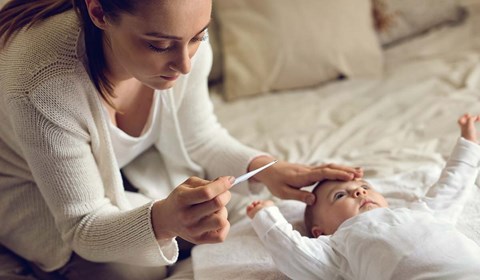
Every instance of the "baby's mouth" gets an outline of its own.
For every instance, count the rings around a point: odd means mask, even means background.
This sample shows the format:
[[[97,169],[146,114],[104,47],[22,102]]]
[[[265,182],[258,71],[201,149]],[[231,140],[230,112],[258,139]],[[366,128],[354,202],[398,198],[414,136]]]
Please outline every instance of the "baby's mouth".
[[[360,205],[360,208],[364,208],[362,207],[367,206],[373,204],[377,204],[373,201],[368,199],[366,199],[362,201]]]

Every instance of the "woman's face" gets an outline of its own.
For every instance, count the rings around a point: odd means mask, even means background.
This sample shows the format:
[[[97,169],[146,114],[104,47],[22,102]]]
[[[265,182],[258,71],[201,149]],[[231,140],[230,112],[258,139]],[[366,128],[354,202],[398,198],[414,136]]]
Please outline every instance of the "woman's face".
[[[189,73],[191,66],[191,60],[200,45],[206,38],[206,29],[210,21],[212,0],[157,0],[155,1],[145,1],[145,4],[140,4],[134,14],[124,13],[120,14],[119,20],[113,23],[106,18],[106,26],[104,30],[106,41],[105,50],[109,74],[113,82],[134,78],[154,89],[164,89],[171,88],[180,75]]]

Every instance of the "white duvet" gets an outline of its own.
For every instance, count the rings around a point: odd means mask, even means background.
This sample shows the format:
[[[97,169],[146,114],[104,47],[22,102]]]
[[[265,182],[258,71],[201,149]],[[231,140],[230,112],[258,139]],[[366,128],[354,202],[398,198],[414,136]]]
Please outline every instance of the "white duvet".
[[[420,195],[435,181],[459,134],[456,120],[464,112],[480,114],[480,18],[475,11],[467,21],[458,26],[439,29],[386,51],[386,67],[384,77],[380,80],[351,80],[339,81],[313,88],[275,93],[225,104],[219,96],[214,96],[216,111],[221,123],[240,141],[289,161],[313,164],[324,162],[334,162],[363,167],[367,178],[383,192],[393,207],[398,207]],[[232,226],[228,239],[222,244],[196,246],[192,253],[193,268],[196,279],[284,279],[259,241],[249,223],[248,218],[244,218]],[[458,224],[460,230],[480,244],[480,188],[476,189],[475,195],[468,203]],[[280,202],[281,209],[293,223],[300,225],[303,204],[291,201]],[[265,191],[260,197],[269,196]]]

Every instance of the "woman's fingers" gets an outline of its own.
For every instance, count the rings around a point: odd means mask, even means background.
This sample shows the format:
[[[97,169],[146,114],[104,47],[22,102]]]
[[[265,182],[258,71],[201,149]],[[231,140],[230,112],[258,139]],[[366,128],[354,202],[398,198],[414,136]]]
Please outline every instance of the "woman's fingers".
[[[362,169],[358,167],[354,167],[336,164],[332,163],[328,163],[328,164],[321,165],[317,167],[314,167],[313,170],[319,169],[324,170],[336,170],[343,171],[349,173],[351,173],[357,175],[363,175],[363,173]]]
[[[191,225],[186,227],[186,236],[181,238],[187,238],[191,242],[196,244],[220,242],[224,240],[229,229],[230,225],[228,219],[228,213],[225,207],[214,213],[204,217],[202,219]]]
[[[185,182],[186,186],[180,189],[177,200],[178,200],[180,205],[184,205],[184,209],[182,211],[181,219],[186,224],[192,224],[197,222],[205,217],[214,213],[225,207],[231,198],[231,194],[228,190],[231,186],[231,182],[228,177],[221,177],[213,181],[206,181],[209,184],[194,186],[198,183],[206,183],[205,180],[193,177]]]
[[[231,194],[229,190],[225,192],[220,194],[210,200],[191,206],[186,214],[189,217],[185,217],[194,222],[198,221],[204,217],[212,214],[220,210],[225,207],[231,198]]]
[[[230,200],[232,194],[228,191],[231,186],[233,180],[229,177],[221,177],[214,181],[209,181],[201,179],[197,177],[191,177],[182,184],[177,187],[165,200],[157,201],[152,209],[152,217],[155,235],[159,239],[170,238],[174,236],[179,236],[188,241],[194,243],[206,243],[219,242],[225,239],[226,235],[230,227],[227,217],[226,205]]]
[[[217,243],[225,241],[226,238],[228,234],[230,228],[230,224],[228,223],[225,227],[212,231],[205,232],[203,235],[198,238],[198,240],[197,244],[210,243]]]
[[[183,225],[183,229],[184,233],[179,235],[183,238],[197,244],[202,243],[206,243],[219,242],[224,240],[230,227],[228,220],[228,214],[225,206],[231,200],[231,194],[229,190],[234,179],[234,177],[219,177],[213,181],[208,181],[194,177],[188,179],[180,190],[177,198],[184,207],[181,211],[179,223]]]
[[[220,194],[225,192],[230,189],[231,185],[235,178],[226,176],[218,178],[214,181],[209,181],[201,179],[197,177],[192,177],[186,180],[182,185],[183,187],[179,193],[178,196],[179,203],[183,204],[192,205],[209,201],[213,199]]]
[[[351,180],[355,178],[361,178],[363,175],[363,171],[358,168],[350,167],[334,164],[328,164],[315,167],[306,174],[308,181],[313,182],[325,180],[341,180],[346,181]]]
[[[308,191],[301,190],[293,188],[289,186],[285,185],[279,189],[277,189],[276,196],[281,198],[284,199],[291,199],[300,201],[304,202],[309,205],[312,205],[315,201],[315,195]]]
[[[192,230],[196,232],[205,232],[217,230],[225,227],[229,223],[227,217],[228,219],[228,213],[225,207],[210,215],[204,217],[191,227],[191,231]]]
[[[272,194],[283,199],[292,199],[302,201],[308,204],[313,204],[315,201],[315,195],[307,191],[299,190],[302,188],[313,184],[319,181],[328,180],[338,180],[347,181],[363,177],[363,170],[357,167],[353,167],[336,164],[325,164],[313,167],[299,164],[293,164],[285,162],[280,162],[267,171],[266,171],[265,175],[269,172],[270,177],[264,178],[263,184],[264,182]]]

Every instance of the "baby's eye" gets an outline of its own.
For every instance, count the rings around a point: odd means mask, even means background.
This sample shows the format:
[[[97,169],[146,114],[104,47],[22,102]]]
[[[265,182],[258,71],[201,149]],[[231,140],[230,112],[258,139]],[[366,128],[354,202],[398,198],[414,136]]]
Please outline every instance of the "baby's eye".
[[[371,188],[367,185],[362,185],[361,187],[365,189],[365,190],[369,190],[367,189]]]
[[[334,200],[337,200],[341,198],[346,194],[342,192],[337,192],[339,193],[335,193],[334,198]]]

